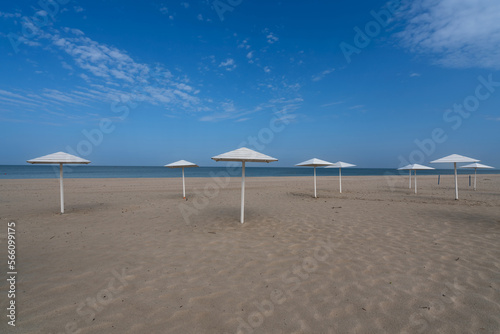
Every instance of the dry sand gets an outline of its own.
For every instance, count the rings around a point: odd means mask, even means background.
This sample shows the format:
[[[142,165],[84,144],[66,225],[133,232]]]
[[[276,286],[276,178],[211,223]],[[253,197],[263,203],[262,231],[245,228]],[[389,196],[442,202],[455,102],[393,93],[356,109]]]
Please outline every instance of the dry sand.
[[[477,192],[471,189],[465,176],[460,177],[460,201],[454,201],[453,176],[442,176],[441,185],[437,186],[437,176],[418,176],[419,195],[408,189],[408,179],[404,176],[394,178],[392,190],[385,177],[343,177],[343,194],[338,194],[338,177],[318,177],[318,199],[312,198],[312,177],[268,178],[247,178],[245,225],[239,224],[240,196],[240,178],[233,178],[227,186],[214,190],[212,179],[186,178],[188,201],[183,201],[181,179],[65,179],[66,214],[59,215],[59,180],[0,180],[1,256],[2,278],[7,274],[7,222],[16,221],[17,262],[16,333],[237,333],[306,333],[500,333],[500,175],[479,175]],[[7,286],[4,277],[1,282],[0,306],[3,311],[0,332],[15,332],[6,324]],[[203,196],[205,186],[211,199]]]

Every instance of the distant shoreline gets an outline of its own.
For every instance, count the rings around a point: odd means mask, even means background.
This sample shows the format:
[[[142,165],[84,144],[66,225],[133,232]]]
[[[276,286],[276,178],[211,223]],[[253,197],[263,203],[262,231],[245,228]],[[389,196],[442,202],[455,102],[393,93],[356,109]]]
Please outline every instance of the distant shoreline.
[[[131,166],[92,166],[64,165],[64,178],[89,179],[111,179],[122,178],[126,179],[143,178],[174,178],[181,177],[181,170],[166,168],[162,166],[147,166],[143,167]],[[55,165],[0,165],[0,180],[5,179],[46,179],[59,178],[59,167]],[[313,167],[246,167],[246,177],[309,177],[313,175]],[[241,177],[241,167],[229,168],[222,165],[218,167],[209,167],[189,168],[185,169],[185,178],[209,178],[222,173],[233,177]],[[408,176],[408,171],[400,171],[396,169],[380,168],[342,168],[342,176],[346,177],[355,176]],[[436,169],[427,171],[418,171],[416,175],[453,175],[453,169]],[[337,168],[319,168],[315,169],[318,177],[333,176],[338,176],[339,172]],[[477,175],[500,174],[500,170],[478,170]],[[475,170],[458,168],[458,175],[473,175]]]

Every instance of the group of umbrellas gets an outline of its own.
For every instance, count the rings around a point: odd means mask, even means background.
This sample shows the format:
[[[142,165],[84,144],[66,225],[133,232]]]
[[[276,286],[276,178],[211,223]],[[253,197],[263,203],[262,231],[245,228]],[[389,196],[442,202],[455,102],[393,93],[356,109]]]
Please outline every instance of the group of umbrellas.
[[[244,224],[245,170],[245,162],[273,162],[279,160],[269,156],[244,147],[238,149],[212,157],[216,161],[234,161],[242,163],[241,205],[241,211],[240,222]],[[60,168],[60,183],[61,213],[64,213],[63,165],[64,164],[89,164],[91,161],[63,152],[55,153],[26,161],[32,164],[59,164]],[[478,164],[479,160],[462,156],[455,154],[430,162],[433,163],[454,163],[455,175],[455,199],[458,199],[457,162],[474,162],[470,165],[460,166],[463,168],[474,168],[475,172],[474,177],[474,190],[476,190],[476,172],[477,168],[494,168],[486,165]],[[341,169],[356,166],[341,161],[334,163],[314,158],[295,165],[302,166],[314,167],[314,197],[317,198],[316,183],[316,167],[339,168],[339,185],[340,193],[342,193],[341,173]],[[184,168],[197,167],[199,166],[186,160],[179,160],[179,161],[165,165],[167,168],[182,168],[183,198],[186,199],[184,172]],[[417,193],[417,189],[416,170],[430,169],[434,168],[416,164],[412,164],[398,169],[403,170],[409,170],[410,176],[410,189],[411,187],[411,171],[414,170],[415,180],[415,193]]]
[[[236,161],[242,163],[242,178],[241,211],[241,223],[244,223],[244,205],[245,183],[245,162],[268,162],[278,161],[278,159],[271,157],[247,148],[243,147],[211,158],[216,161]],[[37,164],[60,164],[60,186],[61,208],[61,213],[64,213],[64,200],[63,177],[63,164],[88,164],[91,162],[82,158],[63,152],[59,152],[27,161],[28,163]],[[186,199],[185,190],[184,168],[194,167],[198,167],[198,165],[184,160],[182,160],[166,165],[166,167],[173,168],[182,168],[183,190],[183,198]]]
[[[244,224],[244,209],[245,201],[244,203],[245,191],[245,162],[265,162],[267,163],[277,161],[279,160],[247,148],[243,147],[242,148],[218,155],[211,158],[216,161],[236,161],[242,163],[242,173],[241,196],[241,209],[240,222]],[[316,185],[316,167],[321,166],[325,166],[328,168],[339,168],[340,193],[342,192],[341,175],[341,167],[353,167],[355,165],[339,161],[336,164],[315,158],[311,159],[296,165],[297,166],[310,166],[314,167],[314,197],[317,198]],[[195,164],[184,160],[182,160],[166,165],[166,167],[175,168],[182,167],[183,189],[183,195],[185,200],[185,192],[184,169],[186,167],[199,167]]]
[[[298,164],[295,165],[298,166],[314,167],[314,197],[317,198],[316,185],[316,167],[337,168],[339,168],[339,187],[340,193],[342,193],[341,172],[341,168],[344,167],[350,167],[357,166],[352,164],[351,164],[340,161],[336,163],[333,163],[322,160],[315,158],[308,160]]]
[[[461,166],[461,168],[474,168],[474,190],[476,190],[476,176],[478,168],[483,169],[489,169],[493,168],[493,167],[477,163],[481,160],[475,159],[456,154],[453,154],[430,162],[431,163],[453,163],[454,165],[455,196],[455,199],[458,200],[458,190],[457,167],[457,163],[468,163],[472,162],[472,164]],[[417,183],[416,170],[433,170],[434,168],[418,164],[410,164],[408,165],[397,169],[400,170],[409,170],[409,187],[411,190],[411,172],[414,171],[415,194],[417,194]]]

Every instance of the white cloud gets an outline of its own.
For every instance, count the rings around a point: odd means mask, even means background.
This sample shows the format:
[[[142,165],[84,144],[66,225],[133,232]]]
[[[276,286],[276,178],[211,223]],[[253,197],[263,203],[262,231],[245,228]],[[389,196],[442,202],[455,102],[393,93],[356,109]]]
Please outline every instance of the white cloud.
[[[296,120],[297,116],[297,114],[289,114],[282,116],[276,119],[276,122],[282,122],[286,124],[292,123]]]
[[[18,100],[20,104],[37,103],[47,105],[51,104],[61,106],[74,104],[88,106],[97,103],[110,103],[123,96],[134,100],[161,106],[167,109],[172,108],[186,112],[195,112],[207,110],[206,101],[196,96],[201,92],[188,84],[190,79],[182,73],[177,78],[167,69],[160,65],[150,65],[136,62],[125,52],[114,47],[103,44],[86,37],[81,30],[64,28],[60,30],[48,29],[39,35],[35,40],[38,46],[42,41],[45,48],[63,52],[59,55],[62,67],[74,73],[77,78],[85,82],[86,87],[81,87],[72,92],[46,89],[40,93],[24,92],[26,96],[31,95],[29,100],[22,100],[19,96],[0,94],[3,99]],[[230,68],[235,68],[234,62],[226,61],[225,65]]]
[[[110,69],[110,73],[116,78],[118,79],[122,79],[132,83],[134,82],[134,79],[130,76],[124,71],[119,70],[115,69]]]
[[[269,44],[273,44],[279,40],[280,39],[276,36],[271,32],[272,33],[270,33],[266,36],[267,40],[267,41]]]
[[[295,120],[297,116],[294,111],[298,109],[303,101],[303,99],[299,97],[291,98],[282,98],[272,99],[266,102],[258,104],[257,106],[251,109],[241,109],[236,107],[233,101],[226,101],[218,104],[217,111],[211,114],[201,117],[199,121],[212,122],[227,120],[234,120],[237,122],[246,121],[250,119],[249,115],[259,112],[268,112],[273,114],[277,117],[277,121],[280,121],[288,123]]]
[[[168,12],[169,12],[167,7],[164,6],[160,8],[160,12],[163,14],[168,14]]]
[[[321,107],[327,107],[335,105],[343,104],[345,102],[343,101],[338,101],[334,102],[328,103],[321,105]]]
[[[75,12],[80,13],[78,12],[82,12],[85,10],[80,6],[75,6],[73,7],[75,11]]]
[[[486,117],[486,120],[496,121],[500,121],[500,117]]]
[[[422,75],[419,73],[414,72],[409,75],[411,77],[419,77]]]
[[[312,81],[318,81],[322,80],[325,76],[335,71],[334,67],[329,69],[327,69],[318,74],[313,76],[312,79]]]
[[[198,20],[203,21],[203,17],[202,14],[198,14],[197,17]]]
[[[135,103],[145,103],[163,108],[167,114],[200,112],[199,118],[204,121],[215,121],[229,119],[233,121],[250,119],[252,113],[263,112],[275,112],[285,119],[291,119],[295,117],[290,113],[300,105],[302,100],[290,101],[290,96],[297,97],[300,85],[288,82],[284,76],[275,77],[266,75],[265,83],[270,85],[271,89],[260,88],[263,82],[257,82],[258,89],[268,93],[272,88],[274,96],[287,96],[286,100],[254,106],[237,106],[231,101],[211,100],[201,92],[203,82],[193,83],[187,75],[177,68],[171,72],[160,64],[150,64],[138,62],[125,51],[92,39],[81,31],[76,29],[47,27],[32,41],[43,46],[40,50],[53,52],[63,68],[72,74],[71,87],[54,87],[49,81],[46,89],[37,91],[12,92],[28,99],[20,100],[23,97],[0,95],[1,100],[13,110],[21,105],[33,109],[40,105],[40,111],[44,111],[46,117],[50,111],[59,112],[61,116],[52,113],[49,117],[68,117],[61,115],[68,114],[84,117],[80,106],[92,108],[118,100],[124,103],[123,97]],[[236,61],[228,55],[224,58],[206,57],[212,69],[216,69],[218,73],[235,70],[237,66]],[[248,56],[255,60],[257,54],[247,48],[249,42],[245,40],[241,49],[241,56]],[[259,65],[259,69],[269,72],[272,68]]]
[[[234,60],[235,59],[229,58],[219,64],[219,67],[224,67],[227,71],[231,71],[235,69],[236,67]]]
[[[187,2],[182,2],[181,4],[185,9],[186,7],[186,9],[190,7],[189,3]]]
[[[403,46],[418,54],[430,55],[435,63],[446,67],[457,68],[469,68],[473,67],[499,69],[500,65],[500,0],[419,0],[411,3],[400,15],[405,24],[404,30],[396,34]]]
[[[243,40],[239,45],[238,43],[238,48],[250,49],[251,46],[248,43],[248,39]]]
[[[81,30],[77,29],[71,29],[71,32],[76,35],[84,35],[84,34]]]
[[[60,91],[52,89],[45,89],[43,94],[41,95],[50,99],[62,102],[80,105],[85,105],[87,104],[81,102],[79,99],[75,99],[75,96],[71,94],[64,93]]]
[[[300,103],[304,101],[302,98],[298,97],[296,98],[292,98],[288,99],[284,98],[271,99],[269,102],[272,104],[287,104],[287,105]]]
[[[86,37],[68,37],[64,38],[57,34],[49,36],[54,45],[58,47],[72,57],[76,64],[82,69],[89,71],[95,76],[103,78],[107,78],[112,77],[124,80],[131,83],[138,79],[141,72],[148,70],[146,65],[136,63],[127,55],[118,49],[98,43]]]
[[[249,51],[251,52],[248,52],[246,56],[248,59],[252,59],[253,57],[254,51]]]
[[[18,40],[17,41],[24,44],[33,47],[37,47],[42,45],[38,42],[32,39],[25,38],[24,36],[19,36]],[[27,23],[26,25],[28,25]]]
[[[269,66],[265,66],[264,68],[264,72],[267,73],[271,72],[271,70]]]
[[[213,114],[204,116],[199,119],[201,121],[207,122],[211,122],[226,119],[232,119],[240,117],[240,116],[245,114],[245,112],[237,112],[237,110],[234,104],[234,101],[230,100],[228,100],[220,103],[218,108],[219,110]]]
[[[73,119],[81,117],[70,113],[58,113],[53,110],[61,110],[60,108],[64,106],[83,106],[88,107],[96,101],[100,101],[107,97],[106,93],[99,92],[97,94],[88,89],[82,88],[84,90],[80,91],[76,90],[65,92],[53,89],[45,89],[39,94],[27,92],[23,92],[24,96],[20,94],[0,90],[0,101],[5,105],[12,105],[16,108],[22,105],[24,109],[35,106],[37,111],[43,110],[52,115],[58,115]]]
[[[183,90],[187,92],[189,92],[193,91],[193,88],[190,86],[183,83],[179,83],[174,85],[180,90]]]
[[[21,14],[19,13],[12,13],[0,12],[0,17],[5,18],[15,18],[13,17],[17,18],[21,17]]]
[[[3,90],[0,89],[0,99],[3,103],[7,103],[12,104],[18,106],[20,105],[35,106],[39,105],[39,101],[30,97],[28,97],[15,93]]]

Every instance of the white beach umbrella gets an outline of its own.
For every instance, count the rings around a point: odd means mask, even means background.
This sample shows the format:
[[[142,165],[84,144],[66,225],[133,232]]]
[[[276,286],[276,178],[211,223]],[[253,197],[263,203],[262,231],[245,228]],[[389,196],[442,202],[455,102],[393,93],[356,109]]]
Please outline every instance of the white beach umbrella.
[[[189,162],[185,160],[181,160],[165,165],[165,167],[174,168],[182,168],[182,174],[183,192],[183,196],[184,200],[186,198],[185,191],[185,183],[184,172],[184,168],[196,167],[200,167],[199,166],[193,163]]]
[[[353,167],[357,165],[347,163],[340,161],[339,161],[330,166],[324,167],[327,168],[339,168],[339,183],[340,193],[342,193],[342,189],[341,174],[341,169],[344,168]]]
[[[474,190],[476,190],[476,173],[478,168],[483,169],[491,169],[495,167],[488,166],[483,164],[476,163],[472,163],[472,164],[462,166],[459,168],[474,168]]]
[[[308,160],[298,164],[295,165],[297,166],[301,166],[314,167],[314,197],[317,198],[316,185],[316,167],[321,166],[329,166],[333,164],[333,163],[322,160],[315,158]]]
[[[244,205],[245,183],[245,162],[264,162],[268,163],[271,162],[279,160],[247,148],[243,147],[238,149],[225,153],[210,158],[216,161],[233,161],[242,162],[242,167],[241,206],[241,215],[240,222],[244,224]]]
[[[455,200],[458,200],[458,187],[457,172],[457,168],[456,164],[459,163],[468,163],[479,162],[480,160],[475,159],[456,154],[453,154],[448,156],[429,162],[432,163],[452,163],[454,164],[455,186]]]
[[[60,189],[61,209],[61,213],[64,213],[64,200],[63,177],[63,164],[88,164],[91,162],[85,159],[63,152],[58,152],[30,160],[26,162],[33,164],[60,164]]]
[[[410,172],[410,189],[411,187],[411,171],[413,170],[414,172],[415,194],[417,194],[417,175],[416,171],[419,170],[434,170],[435,168],[430,167],[418,164],[412,164],[405,166],[397,169],[400,170],[409,170]]]
[[[407,168],[411,166],[411,164],[410,164],[403,167],[397,169],[400,170],[409,170],[409,189],[411,189],[411,174],[412,170],[411,168]]]

